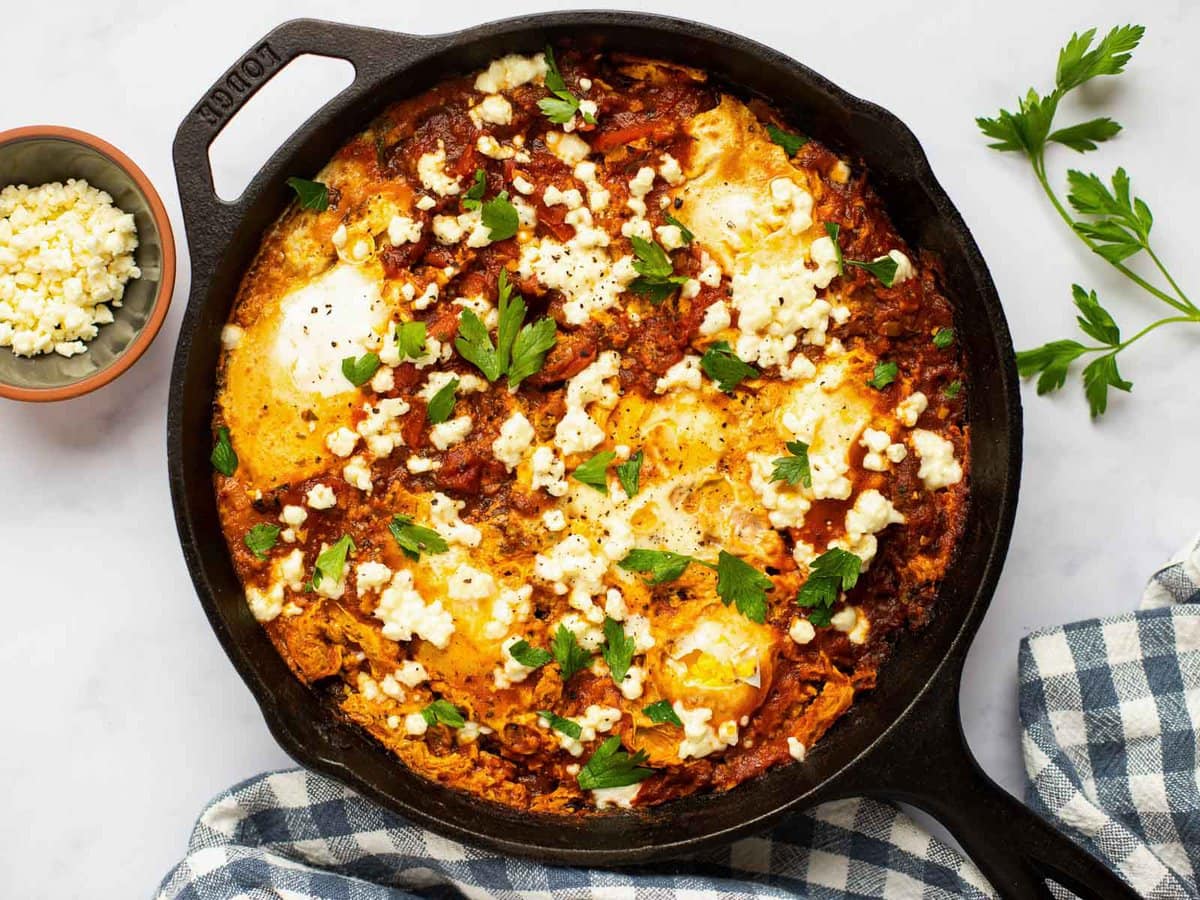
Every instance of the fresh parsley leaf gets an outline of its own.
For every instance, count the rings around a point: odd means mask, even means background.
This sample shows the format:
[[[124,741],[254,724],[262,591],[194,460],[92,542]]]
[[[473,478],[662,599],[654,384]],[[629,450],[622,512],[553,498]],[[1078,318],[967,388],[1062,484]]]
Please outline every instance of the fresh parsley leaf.
[[[526,640],[522,639],[513,643],[508,652],[513,658],[522,665],[530,668],[537,669],[551,662],[554,658],[553,654],[544,649],[531,646]]]
[[[238,457],[232,446],[229,429],[225,427],[220,427],[217,432],[217,440],[210,456],[211,465],[219,472],[227,477],[231,477],[238,467]]]
[[[627,497],[632,498],[637,494],[640,488],[640,473],[644,457],[643,451],[639,449],[624,462],[616,466],[616,472],[620,483]]]
[[[789,484],[794,486],[801,483],[806,487],[811,487],[811,473],[808,455],[808,445],[800,441],[793,441],[786,444],[790,456],[773,459],[773,471],[769,481],[785,481]]]
[[[649,583],[658,584],[678,579],[692,562],[709,565],[689,556],[672,552],[646,549],[634,549],[618,563],[619,567],[625,570],[649,575]]]
[[[547,69],[545,84],[553,96],[539,100],[538,106],[542,113],[554,124],[567,124],[580,109],[580,101],[567,87],[558,67],[551,47],[547,46],[544,53]],[[591,113],[583,112],[582,117],[587,124],[595,124],[595,118]]]
[[[512,349],[526,314],[526,305],[522,296],[513,292],[506,269],[501,269],[498,277],[497,288],[497,299],[498,319],[496,349],[498,366],[501,372],[508,371],[510,364]]]
[[[1107,409],[1109,387],[1126,392],[1131,391],[1132,383],[1122,378],[1118,370],[1114,352],[1093,359],[1084,369],[1083,374],[1085,394],[1088,400],[1091,414],[1093,418],[1103,415]]]
[[[842,258],[843,264],[863,269],[876,277],[884,286],[889,288],[893,286],[899,265],[890,255],[885,255],[870,261],[855,260]]]
[[[877,363],[874,369],[873,377],[866,382],[868,386],[872,387],[878,390],[882,390],[894,382],[898,375],[898,366],[896,362],[891,361]]]
[[[964,384],[959,380],[955,380],[947,384],[943,391],[943,396],[949,399],[955,399],[961,392]]]
[[[1120,330],[1110,314],[1102,307],[1094,290],[1089,292],[1079,285],[1075,283],[1072,287],[1074,303],[1081,314],[1077,319],[1080,329],[1086,334],[1103,344],[1116,347],[1121,341]]]
[[[1051,132],[1047,137],[1047,141],[1059,143],[1081,153],[1097,149],[1097,144],[1109,140],[1122,130],[1122,126],[1108,117],[1101,117]]]
[[[636,648],[636,643],[634,639],[627,636],[621,623],[607,616],[603,628],[605,640],[602,650],[602,655],[609,668],[613,680],[619,687],[629,670]]]
[[[456,401],[456,392],[460,382],[457,377],[453,377],[434,394],[427,404],[427,419],[432,424],[443,423],[449,419],[453,411]]]
[[[670,724],[683,728],[683,723],[669,700],[664,699],[645,706],[642,711],[651,721],[657,724]]]
[[[489,238],[494,242],[500,241],[513,237],[519,229],[519,217],[516,209],[509,200],[507,191],[501,191],[495,198],[483,204],[481,211],[481,221],[489,231]]]
[[[462,208],[469,210],[479,209],[482,205],[487,186],[485,170],[477,167],[471,187],[466,191],[461,202]]]
[[[954,328],[942,327],[933,335],[932,342],[934,346],[940,349],[946,349],[953,345],[955,340],[955,333]]]
[[[329,204],[328,187],[322,182],[295,177],[289,177],[286,183],[295,193],[301,208],[318,212],[325,211]]]
[[[342,374],[355,386],[359,387],[369,381],[380,367],[380,359],[377,353],[369,352],[356,359],[352,356],[343,359],[341,365]]]
[[[766,129],[772,142],[782,147],[785,153],[790,159],[810,140],[805,136],[785,131],[771,124],[767,124]]]
[[[455,341],[455,346],[460,355],[476,366],[489,382],[495,382],[500,376],[502,371],[495,346],[493,345],[485,325],[471,309],[464,309],[460,315],[458,336]]]
[[[244,542],[247,548],[260,560],[265,560],[268,555],[268,551],[276,545],[281,531],[281,527],[273,524],[259,523],[252,527],[245,535]]]
[[[615,457],[615,451],[605,451],[596,454],[575,469],[572,473],[572,477],[606,495],[608,494],[607,469]]]
[[[1018,372],[1026,378],[1038,373],[1037,394],[1043,395],[1060,389],[1065,383],[1069,368],[1072,362],[1088,350],[1085,346],[1074,340],[1055,340],[1037,348],[1017,352],[1016,357]]]
[[[630,286],[631,291],[647,296],[656,305],[662,302],[674,293],[678,286],[687,281],[687,277],[674,275],[673,265],[665,249],[655,241],[649,241],[633,234],[630,239],[635,255],[633,266],[639,275]]]
[[[632,756],[621,748],[621,737],[612,735],[595,752],[579,772],[577,778],[578,785],[583,790],[593,790],[626,786],[638,783],[653,774],[653,770],[642,766],[648,758],[645,752],[640,749]]]
[[[541,370],[547,353],[557,343],[557,325],[551,317],[543,317],[535,322],[524,326],[518,334],[513,346],[510,364],[508,370],[508,379],[509,387],[515,390],[523,380]]]
[[[760,624],[765,622],[767,609],[766,593],[774,588],[770,578],[741,559],[721,549],[718,555],[716,592],[726,606],[733,603],[739,612],[752,621]]]
[[[715,381],[722,392],[731,393],[743,380],[757,377],[761,374],[758,369],[738,358],[727,341],[718,341],[709,346],[701,358],[701,367],[708,376]]]
[[[669,213],[665,213],[664,217],[668,224],[674,226],[679,229],[683,243],[686,246],[691,244],[694,239],[694,235],[684,224]]]
[[[1095,49],[1090,49],[1096,33],[1094,28],[1079,34],[1075,33],[1059,53],[1056,75],[1056,83],[1059,93],[1065,93],[1100,75],[1115,75],[1121,73],[1144,34],[1145,28],[1139,25],[1126,25],[1113,28],[1099,43]]]
[[[825,231],[832,241],[835,249],[837,264],[837,271],[839,275],[844,274],[844,259],[839,240],[840,232],[840,224],[833,222],[824,222]]]
[[[402,550],[410,559],[419,560],[421,553],[438,554],[447,552],[449,548],[445,539],[436,530],[414,524],[412,517],[402,514],[396,514],[388,527],[393,537]]]
[[[828,617],[815,615],[822,609],[828,610],[837,601],[840,591],[849,590],[856,584],[861,571],[862,559],[856,555],[840,548],[832,548],[812,561],[807,579],[798,592],[796,600],[798,605],[812,610],[808,615],[809,621],[816,625],[828,624]]]
[[[1068,201],[1075,210],[1094,219],[1089,221],[1076,221],[1073,226],[1077,232],[1092,241],[1094,251],[1112,263],[1117,263],[1148,247],[1153,217],[1147,204],[1139,198],[1131,198],[1129,177],[1123,168],[1118,168],[1111,179],[1112,191],[1094,174],[1086,174],[1073,170],[1068,172],[1069,193]]]
[[[418,359],[424,355],[427,338],[427,331],[425,321],[410,321],[399,324],[396,334],[397,343],[400,357]]]
[[[449,700],[440,699],[432,702],[421,710],[421,715],[430,727],[443,724],[456,729],[464,727],[466,722],[460,710],[455,707]]]
[[[810,623],[815,627],[826,627],[831,624],[832,616],[832,606],[822,606],[820,607],[813,607],[807,610],[806,617]]]
[[[335,583],[341,580],[345,569],[348,553],[357,548],[352,538],[348,535],[343,535],[337,542],[327,547],[318,555],[311,581],[311,587],[316,588],[324,578],[329,578]]]
[[[591,659],[590,654],[581,647],[574,633],[564,625],[560,624],[554,635],[551,646],[552,652],[560,670],[561,678],[564,683],[570,679],[573,675],[589,666]]]
[[[540,710],[537,714],[542,718],[546,719],[552,729],[566,735],[575,740],[580,740],[582,733],[582,729],[581,725],[573,720],[560,716],[549,710]]]

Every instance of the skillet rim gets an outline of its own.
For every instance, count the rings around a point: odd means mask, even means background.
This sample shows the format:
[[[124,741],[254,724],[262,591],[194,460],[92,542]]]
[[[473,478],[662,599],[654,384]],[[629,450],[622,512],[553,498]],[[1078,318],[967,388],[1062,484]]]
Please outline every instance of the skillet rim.
[[[853,785],[853,774],[906,723],[910,712],[933,688],[955,689],[966,650],[991,599],[1007,549],[1015,513],[1021,455],[1021,409],[1011,339],[991,276],[972,235],[934,175],[919,142],[903,122],[882,107],[852,95],[789,56],[741,35],[682,19],[642,13],[582,10],[508,18],[438,35],[410,35],[308,19],[287,21],[260,40],[260,44],[289,30],[325,29],[363,40],[386,37],[415,48],[415,56],[370,77],[373,92],[423,64],[434,65],[447,75],[456,68],[443,58],[452,51],[501,37],[515,42],[572,28],[599,27],[666,37],[692,38],[723,47],[724,52],[783,70],[793,84],[831,97],[845,111],[874,122],[904,152],[906,177],[919,189],[954,235],[973,286],[971,307],[990,337],[1001,363],[988,387],[1000,390],[1003,421],[998,425],[1007,443],[997,508],[985,524],[993,530],[968,599],[963,600],[958,625],[947,640],[944,655],[921,680],[889,724],[880,727],[860,750],[841,761],[820,781],[765,810],[703,833],[641,845],[596,848],[511,840],[497,833],[485,834],[396,796],[353,769],[337,751],[347,744],[336,722],[308,719],[304,733],[296,733],[275,703],[275,693],[222,613],[210,585],[188,497],[183,418],[194,332],[209,301],[210,286],[194,277],[172,370],[168,427],[168,468],[175,516],[188,569],[209,621],[230,660],[253,694],[275,739],[302,765],[350,785],[381,804],[439,832],[511,854],[589,865],[623,863],[669,857],[721,843],[760,829],[794,809],[869,789]],[[260,234],[235,234],[252,206],[268,202],[277,175],[329,126],[339,130],[343,139],[355,129],[337,125],[351,119],[362,99],[348,96],[355,84],[321,108],[274,153],[235,202],[221,205],[233,220],[217,249],[196,241],[190,248],[195,273],[214,276],[240,241],[257,244]],[[182,169],[184,123],[176,139],[175,162],[190,242],[194,235],[189,186]],[[689,804],[678,801],[648,810],[594,817],[635,821],[670,818]],[[743,786],[723,794],[698,796],[691,806],[734,805]],[[536,817],[543,831],[563,825],[563,817]],[[716,61],[710,66],[716,73],[728,68]],[[223,123],[211,133],[205,145],[224,127]],[[207,468],[195,478],[211,479]],[[965,304],[955,302],[956,319]]]

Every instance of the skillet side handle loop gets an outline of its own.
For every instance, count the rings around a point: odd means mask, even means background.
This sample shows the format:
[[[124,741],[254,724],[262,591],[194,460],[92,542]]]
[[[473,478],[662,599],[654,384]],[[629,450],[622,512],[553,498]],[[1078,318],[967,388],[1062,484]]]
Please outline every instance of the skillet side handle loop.
[[[908,803],[929,813],[950,831],[1003,899],[1052,898],[1044,880],[1049,877],[1085,900],[1137,900],[1138,894],[1107,866],[995,783],[979,766],[966,743],[958,708],[958,678],[934,680],[907,718],[918,728],[899,729],[873,752],[868,765],[876,771],[871,780],[881,785],[879,797]]]
[[[185,224],[189,233],[198,228],[208,234],[220,231],[228,235],[243,215],[242,201],[224,202],[216,195],[208,153],[212,142],[256,93],[296,58],[310,53],[349,61],[355,68],[354,81],[341,94],[356,97],[365,93],[394,63],[395,55],[411,49],[421,40],[413,36],[310,19],[299,19],[285,22],[263,37],[218,79],[182,121],[173,143],[173,156]]]

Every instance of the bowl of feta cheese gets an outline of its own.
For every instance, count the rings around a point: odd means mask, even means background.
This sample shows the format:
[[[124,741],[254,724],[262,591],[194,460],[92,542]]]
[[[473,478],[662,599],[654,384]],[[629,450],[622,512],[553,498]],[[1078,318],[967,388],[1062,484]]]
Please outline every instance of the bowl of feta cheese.
[[[136,362],[157,335],[170,305],[175,275],[175,246],[170,222],[159,195],[141,169],[121,151],[91,134],[59,126],[33,126],[0,132],[0,397],[28,401],[55,401],[80,396],[111,382]]]

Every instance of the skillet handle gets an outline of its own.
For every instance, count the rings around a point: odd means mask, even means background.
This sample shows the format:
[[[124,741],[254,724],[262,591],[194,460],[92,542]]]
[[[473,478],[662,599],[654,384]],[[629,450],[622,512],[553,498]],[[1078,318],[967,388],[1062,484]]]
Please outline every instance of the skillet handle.
[[[869,755],[866,779],[882,787],[869,792],[883,798],[904,802],[928,812],[951,832],[1002,898],[1014,900],[1053,898],[1043,879],[1050,878],[1085,900],[1137,900],[1138,894],[1120,877],[1090,853],[996,784],[979,766],[966,743],[959,714],[958,677],[935,680],[906,715],[910,728],[896,729]]]
[[[256,93],[297,57],[310,53],[349,61],[355,68],[355,79],[336,99],[352,102],[366,96],[386,73],[395,70],[397,58],[411,55],[424,39],[414,36],[311,19],[296,19],[282,24],[263,37],[217,80],[179,126],[173,145],[173,157],[187,231],[198,229],[207,234],[229,234],[242,217],[249,202],[245,195],[232,203],[221,200],[216,194],[208,154],[212,142]]]

